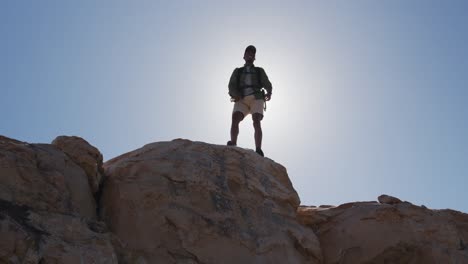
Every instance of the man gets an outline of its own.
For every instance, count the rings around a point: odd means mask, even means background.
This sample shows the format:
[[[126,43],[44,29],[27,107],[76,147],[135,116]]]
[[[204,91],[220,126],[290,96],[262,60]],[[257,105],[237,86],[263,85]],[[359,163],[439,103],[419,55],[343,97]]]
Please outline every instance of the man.
[[[243,67],[234,69],[229,82],[229,94],[231,97],[231,101],[235,102],[232,115],[231,136],[231,140],[227,142],[227,145],[232,146],[236,146],[239,132],[239,124],[248,113],[252,114],[253,124],[255,132],[254,136],[255,140],[256,151],[259,155],[264,156],[264,154],[261,148],[262,142],[262,136],[261,121],[263,118],[263,114],[265,102],[271,100],[272,90],[272,86],[264,70],[259,67],[255,67],[253,63],[255,60],[256,48],[251,45],[246,48],[244,55],[245,64]],[[266,95],[262,87],[267,91]]]

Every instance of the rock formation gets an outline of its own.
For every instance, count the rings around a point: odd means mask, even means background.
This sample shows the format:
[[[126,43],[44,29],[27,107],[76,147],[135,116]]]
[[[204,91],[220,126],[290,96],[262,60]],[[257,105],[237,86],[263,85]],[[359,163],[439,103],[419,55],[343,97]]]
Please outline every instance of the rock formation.
[[[345,263],[349,264],[366,263],[422,263],[426,264],[447,263],[468,263],[468,251],[466,245],[468,241],[468,215],[452,210],[430,210],[424,207],[416,206],[408,202],[402,202],[397,198],[389,196],[380,196],[379,200],[387,203],[369,202],[359,202],[344,204],[337,207],[325,208],[302,206],[298,209],[298,217],[303,224],[310,227],[319,238],[323,256],[324,263]]]
[[[102,155],[98,149],[92,146],[86,141],[79,137],[74,136],[70,137],[66,136],[59,136],[51,143],[68,155],[72,159],[74,163],[78,165],[83,169],[87,176],[90,187],[93,194],[97,194],[101,182],[103,177],[103,159]]]
[[[85,171],[68,156],[53,145],[47,144],[30,144],[0,136],[0,263],[117,263],[117,259],[112,243],[112,235],[106,231],[108,227],[103,223],[98,221],[96,217],[96,204],[91,191]]]
[[[349,203],[338,206],[299,206],[300,200],[289,179],[285,168],[269,159],[261,157],[251,150],[182,140],[153,143],[103,163],[101,153],[82,138],[61,136],[55,139],[52,144],[31,144],[0,136],[0,263],[243,263],[468,263],[468,215],[451,210],[432,210],[409,203],[388,195],[379,196],[378,201]]]
[[[219,146],[185,140],[176,140],[171,142],[154,143],[106,162],[105,169],[107,177],[102,193],[101,206],[102,218],[125,246],[118,250],[124,262],[133,263],[140,261],[147,263],[321,263],[321,253],[317,238],[311,230],[299,224],[296,218],[296,210],[299,205],[299,198],[292,186],[284,167],[253,152],[234,147]]]

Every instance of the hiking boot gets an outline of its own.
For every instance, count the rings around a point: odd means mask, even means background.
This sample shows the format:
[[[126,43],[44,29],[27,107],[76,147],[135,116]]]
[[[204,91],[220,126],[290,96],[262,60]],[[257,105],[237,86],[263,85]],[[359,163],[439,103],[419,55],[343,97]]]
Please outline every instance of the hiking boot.
[[[260,149],[262,148],[256,148],[256,154],[257,152],[260,156],[264,157],[264,154],[262,150]]]
[[[236,144],[231,141],[228,141],[227,144],[227,146],[236,146]]]

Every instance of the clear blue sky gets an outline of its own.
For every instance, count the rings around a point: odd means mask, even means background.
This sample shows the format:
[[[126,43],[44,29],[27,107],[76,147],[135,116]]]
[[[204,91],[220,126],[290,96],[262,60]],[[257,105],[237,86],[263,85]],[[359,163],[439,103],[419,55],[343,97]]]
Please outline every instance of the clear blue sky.
[[[106,160],[151,142],[182,138],[224,145],[228,139],[232,107],[227,94],[227,84],[233,69],[243,64],[243,51],[249,43],[257,46],[256,65],[264,68],[273,84],[273,95],[263,122],[265,154],[286,167],[303,204],[318,205],[373,200],[383,192],[428,208],[450,208],[468,212],[468,121],[468,15],[468,1],[370,1],[188,1],[0,1],[0,134],[25,141],[49,143],[58,135],[79,135],[100,149]],[[253,128],[249,116],[241,125],[239,146],[254,149]]]

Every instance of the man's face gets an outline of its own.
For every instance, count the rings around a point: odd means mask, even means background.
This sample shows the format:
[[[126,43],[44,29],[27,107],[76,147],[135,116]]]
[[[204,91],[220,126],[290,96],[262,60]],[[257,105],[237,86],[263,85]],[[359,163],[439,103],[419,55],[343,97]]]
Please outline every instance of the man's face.
[[[247,50],[244,55],[244,59],[246,62],[247,63],[253,63],[255,60],[255,53],[251,50]]]

